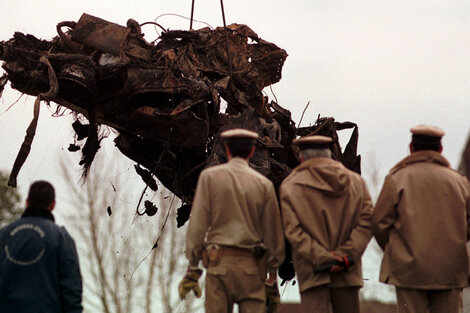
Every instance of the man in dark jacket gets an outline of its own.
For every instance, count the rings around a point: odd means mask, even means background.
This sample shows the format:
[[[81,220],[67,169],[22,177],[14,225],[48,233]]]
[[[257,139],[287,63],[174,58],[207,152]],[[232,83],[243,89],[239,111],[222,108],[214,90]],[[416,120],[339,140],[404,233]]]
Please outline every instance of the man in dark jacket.
[[[51,212],[55,205],[55,194],[53,186],[49,183],[44,181],[38,181],[31,184],[26,202],[27,207],[21,218],[0,230],[0,312],[29,313],[82,313],[82,283],[77,252],[74,241],[64,227],[60,227],[54,223],[54,217]]]

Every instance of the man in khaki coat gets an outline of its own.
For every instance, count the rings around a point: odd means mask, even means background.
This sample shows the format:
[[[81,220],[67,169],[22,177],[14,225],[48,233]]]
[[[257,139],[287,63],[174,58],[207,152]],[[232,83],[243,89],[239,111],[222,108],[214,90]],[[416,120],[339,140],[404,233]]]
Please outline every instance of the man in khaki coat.
[[[438,312],[455,313],[460,312],[461,302],[461,289],[468,285],[469,268],[466,244],[469,237],[470,197],[470,186],[464,175],[452,169],[449,163],[441,154],[442,148],[441,139],[445,132],[434,126],[420,125],[411,129],[412,139],[410,146],[411,154],[398,163],[390,172],[386,178],[372,217],[373,234],[384,251],[380,277],[380,281],[396,286],[398,312],[417,313],[427,312],[431,313]]]
[[[280,188],[280,198],[285,234],[292,246],[293,261],[299,283],[302,309],[304,313],[322,313],[329,312],[330,302],[334,313],[352,313],[359,312],[359,289],[363,284],[361,265],[361,257],[372,235],[370,228],[370,216],[372,212],[372,202],[364,180],[357,174],[347,169],[339,162],[331,159],[331,154],[329,149],[332,139],[324,136],[308,136],[293,141],[300,149],[299,155],[301,163],[283,182]],[[339,263],[326,272],[314,273],[314,269],[326,263],[335,261]],[[347,262],[354,260],[354,266]]]
[[[254,152],[257,133],[242,129],[234,129],[223,132],[221,136],[224,141],[228,162],[204,170],[200,175],[196,190],[187,232],[186,253],[189,263],[187,274],[180,283],[180,295],[183,299],[189,291],[193,290],[197,294],[201,294],[197,282],[202,272],[198,267],[199,261],[203,258],[207,269],[205,291],[205,313],[212,313],[232,312],[233,304],[238,303],[240,313],[264,313],[266,309],[266,283],[272,286],[276,284],[277,268],[284,258],[284,240],[279,208],[273,184],[266,178],[251,168],[248,162]],[[263,259],[268,268],[270,274],[266,282],[266,273],[259,265]]]

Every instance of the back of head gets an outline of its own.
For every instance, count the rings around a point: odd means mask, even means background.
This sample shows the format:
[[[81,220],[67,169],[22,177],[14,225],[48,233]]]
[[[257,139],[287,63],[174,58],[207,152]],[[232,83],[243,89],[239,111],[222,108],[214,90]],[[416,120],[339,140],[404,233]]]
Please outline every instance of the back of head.
[[[331,152],[329,148],[314,148],[310,149],[303,149],[299,151],[299,155],[305,160],[308,160],[313,158],[322,157],[327,158],[331,158]]]
[[[441,147],[441,143],[440,140],[435,140],[435,138],[431,137],[427,137],[415,135],[413,135],[411,145],[412,143],[415,152],[420,151],[427,150],[431,150],[435,151],[440,152]]]
[[[316,135],[308,136],[302,137],[293,141],[293,144],[297,145],[299,149],[299,156],[301,157],[301,161],[305,161],[312,158],[319,157],[331,158],[331,152],[329,148],[332,142],[332,138],[324,136]]]
[[[245,159],[248,158],[251,152],[254,145],[254,140],[245,138],[235,138],[226,141],[227,146],[230,152],[233,157],[240,157]]]
[[[49,205],[53,203],[55,199],[55,191],[53,187],[49,182],[43,181],[37,181],[32,184],[31,185],[29,190],[27,199],[28,201],[29,207],[33,208],[44,209],[48,209]]]
[[[442,148],[441,141],[442,136],[445,134],[443,130],[437,127],[429,125],[419,125],[410,129],[412,136],[411,144],[414,152],[426,150],[430,150],[434,151],[441,152]]]
[[[225,142],[233,158],[234,157],[240,157],[245,159],[249,157],[251,153],[257,139],[259,135],[252,131],[244,129],[238,128],[225,131],[221,133],[221,137]]]

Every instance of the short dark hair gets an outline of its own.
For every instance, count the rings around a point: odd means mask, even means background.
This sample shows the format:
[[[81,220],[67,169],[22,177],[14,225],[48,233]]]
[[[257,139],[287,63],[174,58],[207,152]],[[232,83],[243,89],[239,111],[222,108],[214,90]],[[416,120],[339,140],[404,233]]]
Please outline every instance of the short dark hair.
[[[251,151],[255,144],[254,140],[250,138],[233,138],[226,141],[226,144],[233,158],[234,157],[240,157],[245,159],[249,157]]]
[[[413,133],[411,143],[415,151],[431,150],[439,152],[441,148],[441,138],[421,135],[414,135]]]
[[[55,198],[55,191],[53,186],[49,182],[45,181],[37,181],[32,184],[31,185],[29,190],[27,199],[30,207],[42,209],[47,209],[48,206],[54,202]]]

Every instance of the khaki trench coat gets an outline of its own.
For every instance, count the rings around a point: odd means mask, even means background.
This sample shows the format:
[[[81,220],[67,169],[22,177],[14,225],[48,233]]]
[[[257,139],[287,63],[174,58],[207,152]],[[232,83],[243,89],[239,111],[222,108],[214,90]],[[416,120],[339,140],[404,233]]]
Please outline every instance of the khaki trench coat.
[[[394,167],[386,178],[372,217],[373,234],[384,251],[380,277],[380,281],[404,288],[425,289],[444,289],[459,288],[467,286],[469,269],[466,243],[469,237],[470,186],[468,180],[460,173],[451,169],[449,163],[440,153],[431,150],[412,153]]]
[[[262,245],[267,249],[268,261],[271,267],[276,268],[284,261],[285,245],[279,207],[273,184],[268,179],[249,167],[248,162],[236,156],[227,163],[208,168],[201,172],[197,185],[189,222],[186,239],[186,255],[191,266],[198,266],[205,245],[214,244],[232,246],[241,248],[252,249],[256,246]]]
[[[301,292],[313,287],[327,284],[331,287],[345,287],[362,286],[361,256],[372,236],[370,228],[370,216],[372,212],[372,202],[366,184],[359,175],[345,168],[341,163],[328,158],[319,157],[307,160],[300,165],[285,179],[280,188],[280,198],[285,234],[292,246],[293,261],[299,282]],[[313,274],[313,268],[327,262],[335,261],[330,252],[334,250],[337,254],[352,256],[356,264],[347,272],[332,274],[327,273]]]

